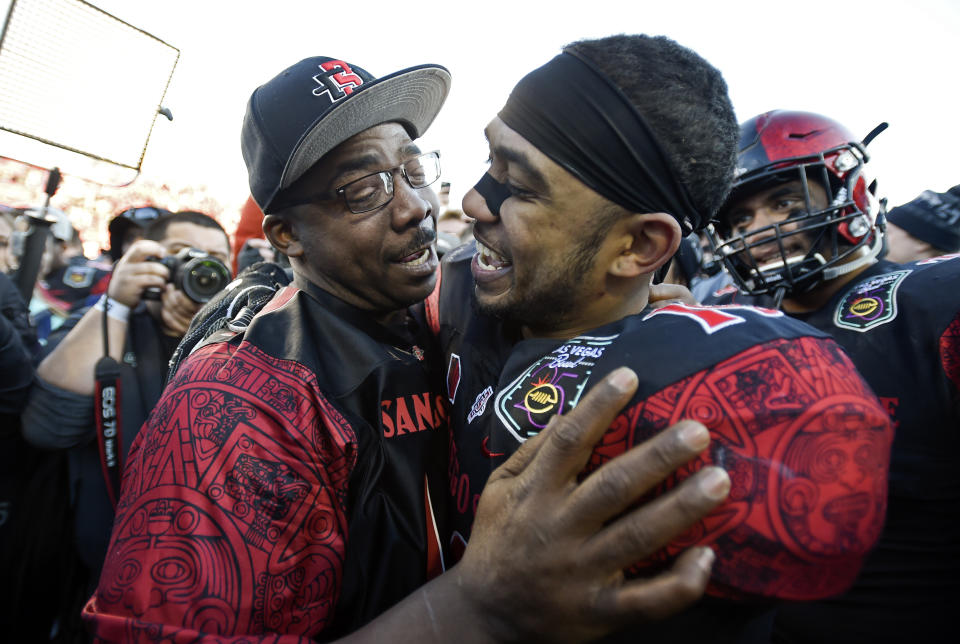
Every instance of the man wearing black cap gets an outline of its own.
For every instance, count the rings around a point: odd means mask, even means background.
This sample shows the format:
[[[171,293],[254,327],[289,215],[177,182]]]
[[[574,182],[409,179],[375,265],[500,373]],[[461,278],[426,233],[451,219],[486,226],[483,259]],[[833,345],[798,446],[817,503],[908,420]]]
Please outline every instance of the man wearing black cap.
[[[624,363],[638,371],[641,384],[625,410],[616,418],[589,461],[588,472],[682,417],[702,420],[715,440],[709,455],[692,467],[722,484],[724,468],[732,480],[730,499],[680,540],[631,570],[641,575],[668,561],[684,545],[709,542],[717,554],[708,595],[696,608],[643,633],[642,641],[724,641],[744,635],[756,613],[777,600],[807,600],[840,592],[852,582],[883,523],[888,452],[893,429],[882,407],[829,336],[778,312],[744,307],[716,309],[675,304],[655,310],[648,305],[651,279],[669,262],[683,235],[702,228],[724,200],[734,173],[737,127],[722,76],[700,56],[664,37],[621,36],[577,42],[521,80],[486,130],[490,151],[490,169],[463,200],[464,212],[474,220],[475,248],[462,247],[444,259],[439,301],[454,441],[451,468],[452,546],[476,537],[475,500],[493,469],[540,434],[552,414],[568,413],[598,378]]]
[[[110,246],[107,255],[112,262],[118,261],[135,241],[142,238],[147,227],[155,220],[161,216],[171,214],[169,210],[151,206],[129,207],[110,220],[108,227]]]
[[[105,640],[224,637],[334,637],[352,632],[400,601],[367,631],[384,641],[449,641],[456,633],[483,639],[535,634],[568,640],[601,633],[628,617],[663,615],[702,593],[711,556],[701,548],[687,553],[672,569],[649,581],[623,584],[618,556],[590,545],[598,532],[635,554],[651,551],[716,504],[727,488],[683,486],[654,505],[624,512],[640,492],[706,446],[705,434],[686,441],[677,427],[580,485],[574,484],[592,443],[610,416],[597,412],[599,402],[621,403],[635,381],[628,372],[618,371],[594,396],[580,420],[574,416],[510,463],[490,489],[478,523],[489,531],[454,569],[411,594],[444,567],[438,535],[446,533],[447,413],[423,309],[410,307],[426,298],[436,285],[435,221],[428,188],[439,176],[439,153],[420,150],[413,141],[430,125],[446,96],[451,78],[444,67],[424,64],[377,79],[342,60],[318,57],[300,61],[252,93],[241,135],[252,195],[265,213],[263,228],[270,242],[290,259],[294,282],[273,295],[273,284],[247,287],[241,282],[228,292],[262,289],[269,300],[256,315],[245,305],[228,314],[228,323],[185,358],[131,449],[109,553],[97,592],[85,610],[97,636]],[[548,582],[569,575],[571,588]]]
[[[937,193],[929,190],[925,191],[912,201],[890,210],[887,215],[887,227],[885,233],[888,250],[886,259],[893,262],[905,263],[952,253],[960,252],[960,186],[956,186],[945,193]]]
[[[775,641],[823,643],[928,641],[954,629],[953,611],[960,598],[960,470],[956,466],[960,421],[960,255],[948,255],[902,264],[880,258],[884,235],[882,202],[876,197],[877,183],[868,175],[866,146],[845,127],[824,115],[775,109],[742,123],[738,166],[741,173],[711,232],[715,249],[737,282],[734,292],[715,293],[715,302],[772,297],[785,313],[830,334],[847,353],[892,417],[896,431],[891,451],[887,519],[878,542],[850,591],[828,600],[787,606],[778,611]],[[949,239],[949,222],[958,218],[953,195],[927,194],[890,214],[907,230],[930,232],[936,228]]]

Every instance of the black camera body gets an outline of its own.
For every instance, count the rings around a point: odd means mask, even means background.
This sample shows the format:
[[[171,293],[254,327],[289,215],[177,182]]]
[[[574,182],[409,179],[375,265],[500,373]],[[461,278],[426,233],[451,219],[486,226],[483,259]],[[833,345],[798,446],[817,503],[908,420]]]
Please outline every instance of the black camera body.
[[[186,248],[173,255],[162,258],[150,257],[147,261],[156,261],[167,267],[170,273],[169,282],[182,291],[192,300],[199,303],[206,303],[229,284],[232,279],[229,269],[223,262],[205,251],[194,248]],[[162,295],[162,290],[154,288],[146,288],[143,293],[143,298],[158,300]]]

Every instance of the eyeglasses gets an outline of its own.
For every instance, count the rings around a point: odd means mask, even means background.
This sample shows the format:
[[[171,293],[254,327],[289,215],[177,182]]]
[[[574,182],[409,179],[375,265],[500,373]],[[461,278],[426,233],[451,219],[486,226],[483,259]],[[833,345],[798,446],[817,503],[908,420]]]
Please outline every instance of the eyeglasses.
[[[425,188],[439,179],[441,172],[439,160],[440,154],[437,150],[419,156],[391,169],[384,170],[361,177],[335,189],[333,194],[342,196],[351,213],[359,214],[372,211],[382,207],[391,202],[394,196],[394,175],[398,170],[409,185],[415,189]],[[287,207],[306,204],[315,201],[316,197],[286,204]]]

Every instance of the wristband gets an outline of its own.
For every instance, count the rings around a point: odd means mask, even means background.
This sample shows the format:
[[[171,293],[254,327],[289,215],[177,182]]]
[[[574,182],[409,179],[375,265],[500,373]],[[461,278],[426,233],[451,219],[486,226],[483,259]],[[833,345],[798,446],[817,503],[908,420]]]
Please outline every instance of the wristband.
[[[120,322],[127,322],[131,309],[127,306],[119,302],[104,293],[94,306],[95,309],[106,313],[107,316]]]

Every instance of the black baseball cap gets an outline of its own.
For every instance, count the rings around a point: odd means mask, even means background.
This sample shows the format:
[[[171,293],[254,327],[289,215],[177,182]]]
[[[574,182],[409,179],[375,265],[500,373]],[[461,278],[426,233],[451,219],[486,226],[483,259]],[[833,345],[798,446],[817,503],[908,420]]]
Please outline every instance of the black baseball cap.
[[[288,188],[328,152],[349,138],[374,126],[389,122],[401,123],[413,140],[422,135],[436,117],[449,91],[451,80],[449,70],[439,65],[429,64],[412,67],[378,78],[359,67],[338,59],[319,56],[305,59],[288,68],[254,91],[248,103],[241,134],[242,154],[247,167],[251,194],[264,213],[270,213],[279,203],[278,194]]]
[[[116,215],[108,224],[108,229],[110,245],[109,254],[114,261],[119,260],[122,254],[122,247],[129,231],[134,228],[139,228],[142,232],[155,220],[160,217],[171,214],[169,210],[152,206],[141,206],[128,208]]]

